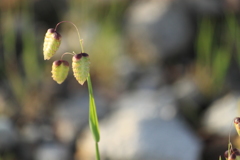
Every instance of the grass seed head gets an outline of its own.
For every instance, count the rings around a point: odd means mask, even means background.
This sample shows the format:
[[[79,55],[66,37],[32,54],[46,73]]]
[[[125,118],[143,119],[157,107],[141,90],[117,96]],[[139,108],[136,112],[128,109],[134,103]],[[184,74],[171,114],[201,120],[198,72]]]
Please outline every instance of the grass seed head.
[[[61,43],[61,35],[52,28],[51,28],[49,29],[48,29],[46,34],[45,35],[43,47],[43,50],[44,60],[48,60],[55,54],[59,47]]]
[[[79,53],[81,54],[76,54],[78,55],[73,56],[72,60],[72,64],[73,72],[74,76],[78,82],[82,85],[83,85],[85,81],[86,81],[89,74],[90,67],[90,63],[89,56],[87,53]]]
[[[225,151],[224,156],[226,159],[227,160],[240,160],[240,153],[238,149],[237,148],[233,148],[235,149],[231,149],[229,152],[229,150]],[[230,153],[230,157],[229,155]]]
[[[240,137],[240,117],[236,117],[234,120],[234,125],[237,132]]]
[[[69,70],[69,63],[67,61],[63,60],[56,60],[58,61],[54,61],[52,67],[52,72],[51,70],[53,80],[57,82],[59,84],[61,84],[67,77]]]

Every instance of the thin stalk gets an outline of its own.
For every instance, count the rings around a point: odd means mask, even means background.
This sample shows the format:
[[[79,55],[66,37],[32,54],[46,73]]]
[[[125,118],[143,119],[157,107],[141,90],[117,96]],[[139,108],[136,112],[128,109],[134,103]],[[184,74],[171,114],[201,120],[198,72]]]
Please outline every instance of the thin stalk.
[[[95,145],[96,155],[96,159],[99,160],[100,160],[100,155],[99,151],[98,142],[96,142]]]
[[[56,26],[54,30],[56,31],[59,24],[60,25],[62,23],[68,23],[72,24],[75,28],[78,34],[79,42],[80,42],[80,46],[82,50],[83,53],[84,51],[83,50],[82,39],[80,38],[80,34],[78,30],[76,25],[73,23],[69,21],[63,21],[59,22]]]
[[[99,150],[98,143],[100,140],[100,134],[99,130],[98,119],[96,107],[93,92],[91,80],[90,73],[89,74],[87,80],[88,89],[89,93],[89,123],[90,129],[93,135],[95,142],[95,146],[96,160],[100,160],[100,155]],[[79,40],[82,51],[83,52],[84,52],[83,45],[83,41],[84,40],[80,39],[80,35],[78,31]],[[75,27],[77,31],[77,27],[72,23]]]
[[[96,159],[99,160],[100,160],[100,155],[98,145],[99,140],[100,142],[100,136],[98,122],[97,112],[94,98],[92,86],[91,82],[90,73],[87,79],[88,88],[89,92],[89,123],[90,129],[93,135],[95,141],[95,145]]]
[[[100,141],[100,137],[98,124],[98,120],[96,107],[94,98],[92,86],[91,82],[90,73],[87,79],[88,88],[89,92],[89,122],[90,128],[93,134],[95,141],[95,142],[99,142]]]
[[[63,56],[68,54],[73,56],[76,55],[73,51],[73,53],[67,52],[65,52],[61,57],[61,61],[63,57]]]
[[[96,107],[93,92],[92,85],[90,75],[90,73],[89,73],[87,78],[87,82],[89,94],[89,123],[90,129],[93,135],[95,142],[96,159],[99,160],[100,160],[100,155],[98,145],[99,140],[100,142],[100,135],[98,123],[98,119]],[[61,21],[56,25],[54,30],[56,31],[58,26],[62,23],[64,23],[64,22],[72,24],[75,28],[78,34],[78,36],[82,53],[84,53],[83,45],[83,41],[80,37],[80,33],[79,33],[78,29],[75,24],[69,21]],[[62,55],[61,59],[62,61],[63,56],[67,54],[73,55],[73,56],[77,54],[73,53],[67,52]]]

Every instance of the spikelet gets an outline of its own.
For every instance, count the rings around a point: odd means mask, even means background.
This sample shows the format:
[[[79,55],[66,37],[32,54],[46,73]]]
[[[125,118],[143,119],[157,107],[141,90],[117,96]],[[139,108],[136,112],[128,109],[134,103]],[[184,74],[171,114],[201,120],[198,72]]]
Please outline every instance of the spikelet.
[[[90,67],[90,63],[89,56],[87,53],[81,53],[79,54],[78,54],[74,56],[73,56],[72,60],[72,64],[73,72],[74,76],[78,82],[82,85],[83,85],[87,78],[89,74]]]
[[[232,149],[225,151],[224,156],[226,159],[227,160],[239,160],[240,158],[240,153],[238,149],[236,148],[232,148],[234,149],[230,148]]]
[[[54,80],[59,84],[61,84],[67,77],[69,69],[69,63],[67,61],[63,60],[56,60],[58,61],[54,61],[52,67],[52,72],[51,70],[53,80]]]
[[[240,137],[240,117],[236,117],[234,120],[234,125],[237,132]]]
[[[51,28],[49,29],[48,29],[44,39],[43,50],[44,60],[48,60],[55,54],[59,47],[61,42],[61,35],[52,28]]]

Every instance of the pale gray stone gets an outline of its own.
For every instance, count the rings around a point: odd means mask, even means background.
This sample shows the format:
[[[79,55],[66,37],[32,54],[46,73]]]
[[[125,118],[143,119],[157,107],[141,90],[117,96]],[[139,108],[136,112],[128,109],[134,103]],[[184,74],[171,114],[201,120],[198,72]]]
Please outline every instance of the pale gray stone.
[[[178,115],[175,100],[170,87],[165,87],[158,91],[150,90],[138,90],[130,93],[126,93],[117,101],[113,107],[116,109],[113,113],[100,122],[101,137],[100,146],[100,151],[102,155],[102,158],[107,158],[115,160],[184,160],[198,160],[201,153],[201,143],[198,137],[190,129],[182,118]],[[79,159],[91,159],[95,156],[93,145],[94,144],[92,136],[90,132],[86,131],[85,136],[81,137],[78,142],[79,154]]]
[[[12,148],[13,147],[17,144],[18,140],[18,136],[15,129],[14,128],[13,124],[11,122],[7,117],[1,116],[0,119],[0,151],[5,150],[5,151]]]
[[[69,159],[69,155],[70,155],[68,150],[65,146],[55,143],[51,143],[53,144],[46,144],[40,145],[36,151],[35,158],[35,160],[67,160]]]
[[[59,103],[58,108],[57,108],[55,113],[54,114],[54,119],[55,133],[61,142],[63,142],[67,144],[71,143],[75,138],[77,133],[85,126],[88,124],[89,114],[89,99],[87,91],[86,90],[86,94],[77,94],[72,96],[68,99]],[[106,112],[106,108],[107,104],[105,99],[100,95],[95,92],[95,98],[98,114],[99,117],[103,116]]]
[[[202,128],[210,134],[214,134],[224,136],[228,136],[230,133],[230,131],[233,130],[233,119],[238,116],[240,115],[239,105],[240,99],[240,98],[239,94],[231,93],[230,93],[220,98],[213,102],[213,103],[206,111],[202,118]],[[231,134],[236,134],[236,132],[232,131]]]
[[[152,0],[148,1],[140,0],[133,3],[126,14],[126,27],[127,38],[132,46],[130,47],[136,48],[135,52],[140,52],[137,54],[146,54],[152,57],[159,59],[163,59],[175,56],[184,53],[183,51],[188,47],[192,40],[193,32],[193,27],[189,16],[187,10],[182,3],[183,2],[164,0]]]

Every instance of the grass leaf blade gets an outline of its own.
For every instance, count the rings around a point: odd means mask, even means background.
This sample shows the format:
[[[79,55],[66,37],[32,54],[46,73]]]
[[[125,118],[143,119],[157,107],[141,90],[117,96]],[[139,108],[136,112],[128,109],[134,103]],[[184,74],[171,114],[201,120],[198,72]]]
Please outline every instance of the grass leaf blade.
[[[92,87],[90,76],[90,74],[87,79],[89,94],[89,122],[90,128],[96,142],[99,142],[100,141],[100,137],[98,121],[97,113],[96,108],[93,92]]]

